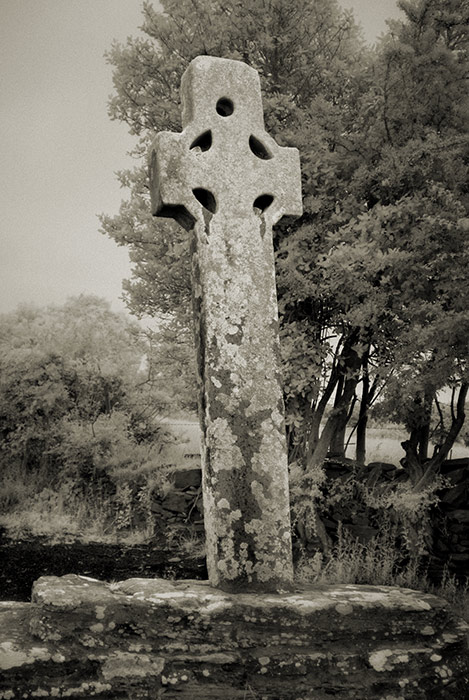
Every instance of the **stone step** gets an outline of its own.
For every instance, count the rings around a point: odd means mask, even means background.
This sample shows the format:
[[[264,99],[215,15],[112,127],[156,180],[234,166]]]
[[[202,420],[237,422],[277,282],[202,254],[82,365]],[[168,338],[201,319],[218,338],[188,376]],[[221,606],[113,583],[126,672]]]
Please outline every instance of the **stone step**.
[[[162,579],[133,579],[112,584],[74,575],[41,578],[34,586],[32,603],[4,603],[0,608],[1,625],[0,640],[0,700],[11,700],[44,697],[98,698],[102,700],[170,698],[202,700],[218,699],[323,700],[332,696],[341,700],[414,700],[468,697],[468,675],[467,624],[452,619],[445,602],[433,596],[405,589],[351,585],[323,586],[280,594],[225,593],[200,581],[170,581]]]

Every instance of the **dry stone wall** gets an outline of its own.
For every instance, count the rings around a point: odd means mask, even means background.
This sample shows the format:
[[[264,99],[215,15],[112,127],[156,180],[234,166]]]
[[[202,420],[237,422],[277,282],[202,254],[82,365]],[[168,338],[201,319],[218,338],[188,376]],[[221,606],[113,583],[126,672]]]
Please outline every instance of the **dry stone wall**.
[[[432,511],[433,531],[433,546],[429,563],[429,572],[436,582],[440,579],[445,566],[463,582],[469,575],[469,458],[449,460],[443,464],[441,472],[447,483],[439,494],[440,502]],[[155,496],[153,511],[156,519],[168,526],[188,527],[193,530],[203,533],[203,507],[200,488],[201,476],[200,466],[193,464],[187,468],[175,469],[171,476],[172,489],[165,497]],[[363,543],[378,533],[376,517],[370,517],[370,509],[361,503],[358,492],[352,499],[334,499],[335,503],[324,516],[323,520],[329,534],[334,540],[339,522]],[[363,481],[371,476],[375,483],[387,485],[396,484],[405,477],[403,471],[390,464],[376,462],[368,465],[362,475],[358,474],[356,478]],[[338,482],[346,483],[354,467],[353,461],[327,460],[325,466],[328,487]],[[311,542],[312,548],[319,547],[320,542]]]
[[[447,484],[440,494],[440,503],[434,514],[434,554],[436,561],[442,565],[447,562],[449,570],[457,575],[461,582],[469,578],[469,458],[451,460],[445,463],[442,468],[442,475],[447,479]]]
[[[325,700],[331,697],[342,700],[464,700],[469,694],[468,675],[467,624],[453,620],[444,602],[436,597],[404,589],[345,585],[297,590],[287,594],[229,594],[200,581],[172,582],[159,579],[135,579],[109,584],[71,574],[62,578],[44,577],[35,584],[31,604],[5,603],[0,607],[0,700],[51,698],[134,700],[138,699],[219,700]]]
[[[195,532],[203,532],[204,528],[202,491],[201,486],[202,476],[200,462],[198,467],[180,468],[174,469],[169,476],[171,488],[164,493],[155,490],[151,506],[156,523],[162,523],[166,526],[172,526],[185,525]]]

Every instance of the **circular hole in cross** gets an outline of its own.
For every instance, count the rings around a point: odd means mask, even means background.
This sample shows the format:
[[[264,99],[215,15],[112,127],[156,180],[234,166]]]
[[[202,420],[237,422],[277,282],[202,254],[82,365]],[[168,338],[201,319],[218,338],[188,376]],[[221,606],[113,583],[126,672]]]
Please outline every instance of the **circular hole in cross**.
[[[216,200],[212,192],[203,188],[196,188],[192,190],[195,197],[203,207],[209,211],[213,214],[216,212],[217,207]]]
[[[274,197],[269,194],[264,194],[258,197],[257,197],[253,204],[253,209],[260,211],[260,213],[264,213],[268,207],[273,203]]]
[[[216,107],[216,111],[220,116],[227,117],[233,114],[234,109],[234,105],[232,101],[228,98],[220,98],[217,102]]]
[[[192,143],[189,150],[197,149],[197,148],[204,152],[209,150],[212,145],[212,133],[210,129],[197,137]]]
[[[272,159],[272,155],[269,150],[265,147],[263,143],[252,134],[249,139],[249,146],[251,151],[257,158],[265,160]]]

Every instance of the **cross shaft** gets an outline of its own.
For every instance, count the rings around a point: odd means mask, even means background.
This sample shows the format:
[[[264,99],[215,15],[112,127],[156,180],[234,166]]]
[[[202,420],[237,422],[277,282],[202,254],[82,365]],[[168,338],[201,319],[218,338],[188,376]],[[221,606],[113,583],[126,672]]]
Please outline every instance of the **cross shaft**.
[[[291,584],[292,569],[287,456],[280,368],[272,225],[284,215],[301,214],[301,188],[298,150],[280,147],[265,132],[258,73],[241,62],[210,57],[199,57],[191,63],[182,80],[183,128],[182,134],[160,133],[154,143],[150,166],[153,214],[173,217],[192,232],[192,281],[200,395],[199,412],[202,431],[203,488],[208,570],[211,584],[230,590],[276,590]]]

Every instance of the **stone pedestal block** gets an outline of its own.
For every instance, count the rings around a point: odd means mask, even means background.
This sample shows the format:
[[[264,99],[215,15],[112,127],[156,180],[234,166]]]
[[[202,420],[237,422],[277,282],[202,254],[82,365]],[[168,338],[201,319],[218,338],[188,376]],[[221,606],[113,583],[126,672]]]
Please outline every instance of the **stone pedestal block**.
[[[204,582],[136,579],[110,584],[74,575],[41,578],[34,586],[32,604],[4,603],[1,607],[0,698],[4,700],[43,698],[155,699],[202,700],[262,700],[412,700],[463,700],[469,696],[468,673],[467,624],[451,618],[444,600],[407,589],[348,585],[324,586],[282,594],[231,594],[216,589]]]

